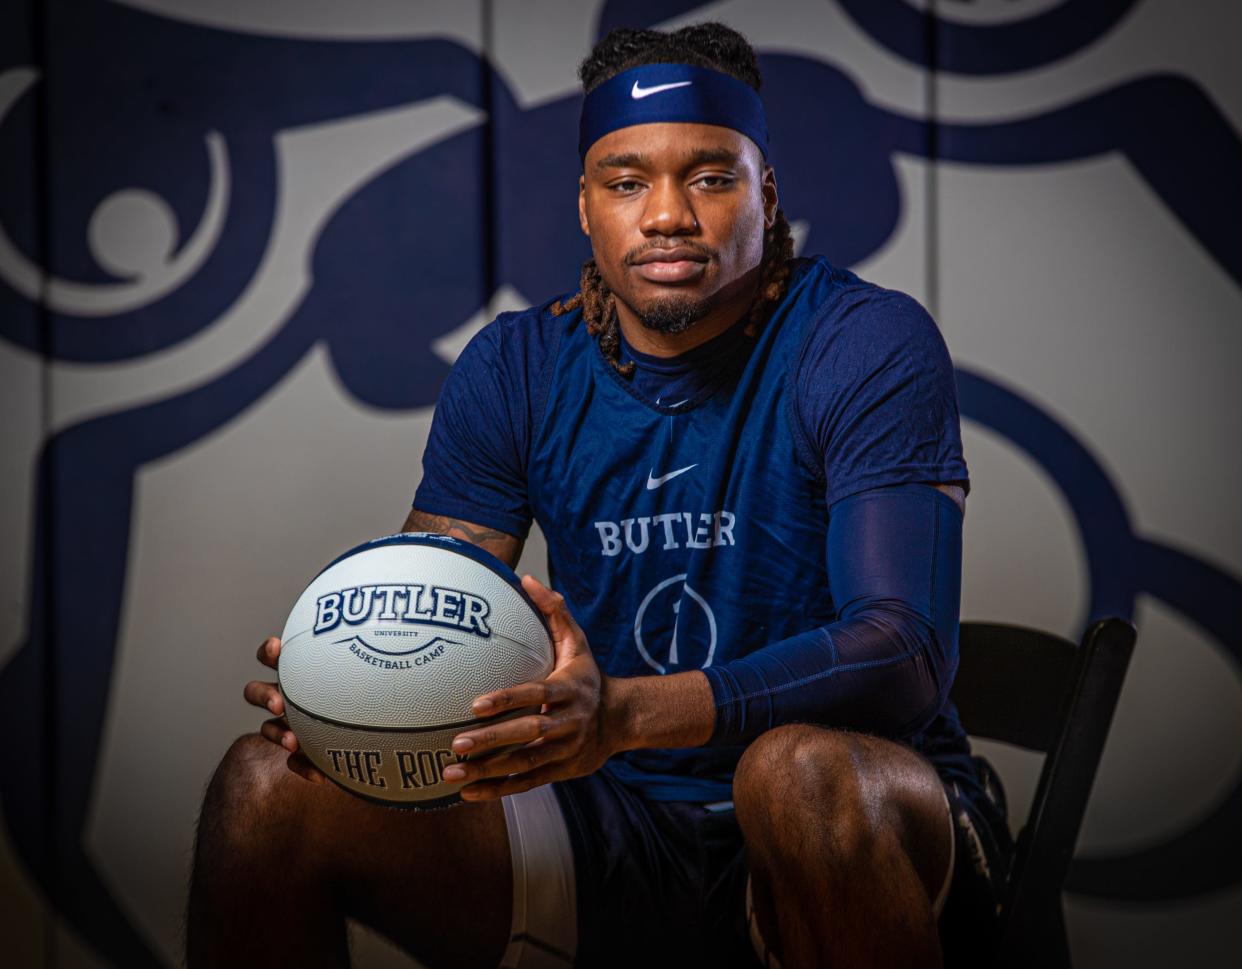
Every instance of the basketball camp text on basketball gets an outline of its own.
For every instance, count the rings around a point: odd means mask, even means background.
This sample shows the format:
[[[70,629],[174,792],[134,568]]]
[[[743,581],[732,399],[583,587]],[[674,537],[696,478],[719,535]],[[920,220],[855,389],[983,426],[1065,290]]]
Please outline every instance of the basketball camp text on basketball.
[[[323,594],[316,601],[316,620],[312,631],[316,634],[332,630],[341,624],[358,625],[372,619],[405,623],[427,623],[463,629],[484,637],[490,637],[490,629],[485,621],[491,612],[491,605],[481,596],[448,587],[398,584],[375,584],[351,587]]]
[[[425,665],[443,655],[447,646],[460,644],[437,636],[428,643],[417,646],[413,649],[392,653],[378,649],[359,636],[355,635],[344,640],[338,641],[332,645],[348,644],[349,651],[363,661],[373,666],[386,670],[403,670]],[[397,657],[411,657],[407,659],[386,659],[376,653]],[[382,631],[372,631],[373,636]]]

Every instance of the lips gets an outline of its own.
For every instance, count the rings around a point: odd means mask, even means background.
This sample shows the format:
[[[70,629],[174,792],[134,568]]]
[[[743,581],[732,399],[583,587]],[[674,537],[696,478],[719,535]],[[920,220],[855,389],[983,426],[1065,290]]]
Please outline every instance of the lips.
[[[695,279],[704,274],[708,260],[707,256],[698,250],[687,246],[680,246],[667,249],[653,248],[644,251],[632,260],[638,275],[649,281],[659,283],[675,283]]]

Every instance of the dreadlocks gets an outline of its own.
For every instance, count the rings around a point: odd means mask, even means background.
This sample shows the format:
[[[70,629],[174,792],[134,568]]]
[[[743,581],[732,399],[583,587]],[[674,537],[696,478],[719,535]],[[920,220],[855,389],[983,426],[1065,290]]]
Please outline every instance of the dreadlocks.
[[[702,23],[671,32],[648,30],[614,29],[596,46],[578,68],[585,94],[626,70],[646,63],[680,63],[707,68],[731,75],[758,91],[762,83],[755,53],[743,36],[720,23]],[[621,363],[619,329],[614,296],[606,284],[593,258],[582,264],[579,292],[568,300],[555,302],[550,308],[554,316],[581,308],[588,333],[597,338],[602,355],[620,372],[628,376],[633,372],[633,362]],[[765,231],[760,281],[750,307],[745,332],[753,338],[785,292],[792,267],[793,245],[789,224],[782,210],[777,211],[773,226]]]

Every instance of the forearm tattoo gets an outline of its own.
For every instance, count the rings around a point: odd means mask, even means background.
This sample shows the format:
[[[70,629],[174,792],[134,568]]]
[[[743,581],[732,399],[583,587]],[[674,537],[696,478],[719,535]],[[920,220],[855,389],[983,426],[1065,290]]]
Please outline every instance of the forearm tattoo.
[[[453,536],[484,548],[511,566],[515,565],[520,555],[523,542],[519,538],[501,531],[466,521],[443,516],[433,515],[412,508],[401,530],[435,533]]]

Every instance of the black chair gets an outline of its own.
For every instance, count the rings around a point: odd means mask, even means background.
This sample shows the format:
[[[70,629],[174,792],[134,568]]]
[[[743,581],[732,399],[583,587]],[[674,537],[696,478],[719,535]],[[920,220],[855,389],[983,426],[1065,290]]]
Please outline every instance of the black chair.
[[[968,734],[1046,753],[1026,825],[1018,835],[1014,864],[1000,916],[997,964],[1008,967],[1070,967],[1061,891],[1072,859],[1084,812],[1135,642],[1135,628],[1123,619],[1109,618],[1091,624],[1080,646],[1053,634],[1016,626],[977,622],[961,623],[960,664],[952,695]]]

